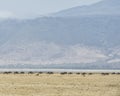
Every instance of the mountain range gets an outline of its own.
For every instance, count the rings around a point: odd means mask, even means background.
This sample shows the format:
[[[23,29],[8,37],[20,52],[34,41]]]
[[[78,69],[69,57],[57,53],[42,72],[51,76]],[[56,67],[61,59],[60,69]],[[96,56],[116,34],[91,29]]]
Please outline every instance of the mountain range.
[[[52,15],[55,17],[57,16],[58,17],[73,17],[71,16],[77,17],[81,16],[96,15],[120,15],[120,11],[119,13],[118,11],[120,8],[119,4],[120,6],[120,1],[118,0],[101,0],[103,1],[87,6],[88,5],[84,6],[80,6],[76,7],[61,11]]]
[[[83,69],[81,68],[88,69],[120,69],[120,15],[120,11],[119,13],[120,7],[120,1],[118,0],[103,0],[99,2],[98,3],[86,6],[80,6],[72,8],[55,13],[53,13],[48,16],[37,18],[30,20],[17,20],[13,19],[0,21],[0,67],[3,68],[8,67],[23,68],[27,67],[28,68],[76,68]]]

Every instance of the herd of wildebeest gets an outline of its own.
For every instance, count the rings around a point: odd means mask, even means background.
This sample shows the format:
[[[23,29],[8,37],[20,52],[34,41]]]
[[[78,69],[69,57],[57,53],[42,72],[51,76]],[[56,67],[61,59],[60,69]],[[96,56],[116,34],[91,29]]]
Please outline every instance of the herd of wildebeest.
[[[68,75],[72,74],[70,75],[74,74],[81,75],[83,76],[96,74],[107,75],[120,75],[120,72],[113,72],[109,73],[105,72],[97,73],[92,72],[94,73],[90,72],[36,72],[28,71],[30,72],[25,72],[21,71],[23,72],[15,71],[13,72],[11,71],[7,72],[0,72],[0,74],[34,74],[38,76],[38,75],[43,74],[59,74],[63,75],[70,74]]]

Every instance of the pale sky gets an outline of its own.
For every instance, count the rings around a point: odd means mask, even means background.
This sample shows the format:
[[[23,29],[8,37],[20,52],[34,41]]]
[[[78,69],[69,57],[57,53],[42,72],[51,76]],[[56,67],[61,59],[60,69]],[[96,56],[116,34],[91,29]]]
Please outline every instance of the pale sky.
[[[77,6],[86,5],[91,4],[102,0],[0,0],[0,18],[13,18],[15,17],[21,19],[28,18],[32,18],[39,17],[39,16],[47,14],[56,12],[62,10]]]

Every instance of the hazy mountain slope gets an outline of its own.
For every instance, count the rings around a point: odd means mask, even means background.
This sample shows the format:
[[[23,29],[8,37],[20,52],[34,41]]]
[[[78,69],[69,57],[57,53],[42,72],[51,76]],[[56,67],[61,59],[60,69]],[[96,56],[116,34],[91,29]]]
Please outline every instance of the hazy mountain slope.
[[[24,22],[17,22],[17,24],[15,25],[10,25],[10,26],[6,24],[4,30],[2,26],[0,29],[0,34],[2,34],[0,39],[5,39],[6,41],[7,42],[12,43],[22,41],[30,42],[34,41],[42,41],[53,42],[59,44],[68,45],[83,44],[83,45],[99,47],[100,46],[105,48],[106,47],[111,47],[118,46],[120,43],[119,44],[120,38],[120,31],[119,33],[120,27],[119,29],[120,21],[120,16],[97,16],[87,17],[83,16],[85,17],[73,18],[42,18],[34,20],[32,20]],[[1,25],[4,26],[4,25],[3,21]],[[11,24],[13,22],[12,20]],[[9,38],[9,41],[6,40],[8,40]]]
[[[51,16],[56,17],[56,16],[59,17],[67,17],[76,16],[76,17],[84,15],[120,15],[120,11],[119,13],[118,11],[120,8],[119,4],[120,6],[120,0],[103,0],[95,4],[87,6],[80,6],[69,9],[64,10],[54,14]]]
[[[60,16],[58,17],[46,17],[38,18],[31,20],[25,20],[21,21],[15,20],[11,20],[1,21],[0,24],[0,63],[1,67],[8,66],[14,66],[20,67],[25,66],[29,67],[30,66],[45,67],[53,68],[51,67],[64,68],[98,68],[119,69],[120,67],[119,62],[120,64],[120,23],[119,6],[119,1],[117,0],[105,0],[103,1],[89,6],[83,7],[78,7],[70,9],[69,10],[70,15],[67,12],[68,10],[56,14],[53,16]],[[103,11],[102,7],[106,9]],[[108,8],[112,8],[112,10],[110,9]],[[65,14],[67,15],[63,15],[63,13]],[[89,13],[89,15],[85,14]],[[74,14],[74,16],[72,15],[70,14]],[[118,8],[117,10],[115,9]]]
[[[116,53],[111,57],[108,56],[113,52],[115,52],[111,49],[119,45],[120,38],[119,29],[119,17],[108,17],[101,19],[101,15],[100,17],[96,17],[68,18],[42,18],[34,20],[32,20],[24,22],[17,22],[17,28],[15,25],[11,26],[8,25],[4,30],[4,35],[9,35],[9,38],[5,39],[8,40],[2,44],[1,43],[0,51],[1,57],[0,55],[1,60],[1,64],[5,63],[6,64],[55,64],[59,64],[68,63],[66,64],[73,63],[92,63],[96,62],[96,64],[99,62],[106,62],[111,58],[113,58],[116,54]],[[81,25],[81,21],[85,23]],[[7,29],[8,26],[10,30],[5,30]],[[4,24],[3,21],[2,24]],[[98,19],[93,19],[96,18]],[[115,25],[117,26],[112,26]]]

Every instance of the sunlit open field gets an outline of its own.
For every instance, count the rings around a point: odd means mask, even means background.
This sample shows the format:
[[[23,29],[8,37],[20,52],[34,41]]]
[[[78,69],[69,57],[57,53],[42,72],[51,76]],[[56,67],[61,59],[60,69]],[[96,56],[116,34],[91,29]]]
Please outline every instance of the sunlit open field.
[[[0,74],[0,96],[120,96],[120,75],[115,74],[113,75],[103,75],[99,74],[85,75],[85,76],[78,74],[47,74],[43,73],[45,74]]]

